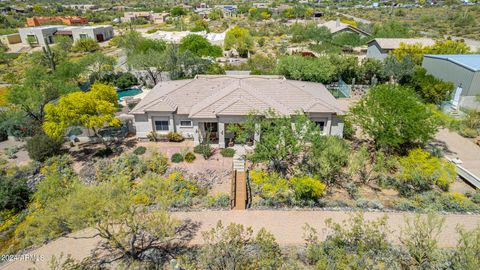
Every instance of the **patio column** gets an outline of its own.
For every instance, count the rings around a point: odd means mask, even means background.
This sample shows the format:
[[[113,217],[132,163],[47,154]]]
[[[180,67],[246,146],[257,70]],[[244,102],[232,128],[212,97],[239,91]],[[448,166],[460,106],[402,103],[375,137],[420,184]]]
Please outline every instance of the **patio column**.
[[[197,122],[193,122],[193,132],[194,146],[195,146],[199,145],[200,141],[199,140],[199,133],[198,124]]]
[[[169,132],[175,132],[175,127],[173,115],[172,113],[169,117]]]
[[[218,122],[218,126],[219,142],[219,147],[221,148],[225,148],[225,124],[222,122]]]
[[[255,123],[254,140],[254,144],[260,140],[260,125],[259,123]]]

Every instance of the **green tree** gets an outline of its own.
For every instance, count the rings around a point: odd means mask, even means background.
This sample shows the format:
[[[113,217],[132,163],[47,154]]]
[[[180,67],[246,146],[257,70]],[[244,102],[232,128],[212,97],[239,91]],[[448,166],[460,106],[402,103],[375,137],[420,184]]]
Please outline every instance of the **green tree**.
[[[306,29],[306,33],[305,33],[308,38],[314,41],[318,44],[321,42],[327,42],[331,40],[332,39],[332,35],[330,31],[327,27],[324,26],[320,27],[314,26],[313,27],[309,27]]]
[[[260,140],[256,143],[255,152],[248,157],[255,163],[260,162],[267,162],[267,166],[272,170],[280,173],[285,176],[298,161],[300,153],[305,149],[305,144],[312,139],[315,135],[320,136],[320,129],[305,114],[298,114],[291,117],[283,116],[271,110],[264,112],[266,117],[250,116],[246,124],[244,131],[250,134],[254,132],[261,133]],[[294,124],[292,128],[292,119]]]
[[[180,6],[176,6],[171,9],[170,14],[175,17],[182,16],[182,15],[186,15],[187,13],[185,9]]]
[[[248,53],[253,47],[253,39],[248,29],[237,26],[234,27],[227,31],[225,39],[224,44],[225,49],[229,50],[230,49],[236,49],[241,56],[245,57]]]
[[[374,37],[381,38],[407,38],[411,36],[410,31],[410,29],[405,25],[397,21],[393,20],[390,20],[384,23],[374,24],[372,33]]]
[[[61,145],[59,142],[52,139],[44,134],[37,134],[27,141],[26,146],[27,151],[30,158],[37,161],[43,162],[48,158],[60,152]]]
[[[92,129],[97,137],[102,138],[97,131],[107,125],[110,126],[120,126],[120,120],[114,116],[117,106],[117,94],[113,86],[98,84],[92,85],[90,92],[74,92],[61,97],[57,104],[48,104],[45,108],[46,116],[43,125],[44,132],[53,139],[58,140],[62,140],[68,129],[73,126],[81,126]]]
[[[410,83],[410,85],[420,96],[425,102],[429,103],[440,104],[442,101],[447,100],[452,93],[454,89],[453,83],[449,82],[445,82],[431,75],[428,75],[426,69],[419,67],[417,67]]]
[[[25,79],[22,84],[11,86],[6,99],[11,103],[17,105],[32,119],[39,123],[43,123],[44,113],[44,109],[47,104],[57,99],[61,96],[74,91],[78,89],[75,85],[51,73],[43,67],[36,65],[34,65],[26,71]]]
[[[418,145],[422,145],[432,139],[437,130],[437,124],[432,113],[416,96],[415,92],[409,88],[401,86],[389,85],[381,85],[371,88],[368,94],[361,99],[350,110],[354,124],[358,125],[362,130],[366,134],[372,139],[377,147],[390,151],[404,152],[409,149]]]
[[[349,157],[349,147],[345,140],[335,137],[325,136],[321,136],[315,138],[306,152],[303,161],[303,171],[320,179],[329,184],[335,183],[337,177],[343,167],[347,164]]]
[[[221,47],[211,44],[207,39],[202,36],[194,34],[190,34],[183,38],[180,42],[179,51],[182,53],[188,50],[197,56],[201,57],[205,56],[218,57],[222,56],[223,54]]]
[[[72,47],[72,50],[76,52],[81,52],[86,53],[98,51],[100,48],[99,44],[98,44],[97,40],[96,40],[92,38],[81,38],[74,42],[74,43]]]
[[[329,83],[333,81],[335,76],[336,67],[332,63],[328,57],[310,58],[306,57],[294,56],[290,56],[281,58],[278,64],[278,72],[286,77],[290,79],[308,81],[318,82],[323,83]]]

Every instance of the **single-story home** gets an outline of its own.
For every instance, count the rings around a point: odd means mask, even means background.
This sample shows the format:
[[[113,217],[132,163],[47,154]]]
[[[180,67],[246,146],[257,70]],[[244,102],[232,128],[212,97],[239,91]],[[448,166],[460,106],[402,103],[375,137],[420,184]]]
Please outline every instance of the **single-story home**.
[[[338,20],[334,21],[333,20],[318,24],[317,26],[320,27],[324,27],[328,28],[333,35],[346,32],[353,33],[360,35],[360,37],[366,37],[370,36],[370,34],[360,29],[349,24],[344,23],[337,19]]]
[[[375,38],[368,42],[368,47],[366,57],[368,58],[372,58],[380,60],[384,60],[388,56],[390,52],[396,49],[400,48],[401,44],[411,45],[418,44],[425,46],[431,46],[436,42],[432,39],[428,38]]]
[[[198,75],[194,79],[160,82],[131,110],[130,114],[134,115],[134,123],[137,138],[147,138],[153,131],[157,134],[166,134],[170,132],[179,132],[183,137],[193,139],[195,146],[204,141],[209,133],[211,143],[218,143],[220,147],[225,147],[226,140],[231,139],[233,135],[226,132],[229,124],[244,122],[250,113],[255,112],[262,114],[271,108],[280,114],[290,116],[302,111],[308,114],[321,128],[325,135],[343,136],[343,130],[342,111],[339,104],[323,84],[310,82],[288,80],[281,76],[225,75]],[[254,138],[258,140],[260,135],[256,134]]]
[[[427,73],[445,81],[452,82],[455,86],[456,90],[452,96],[452,103],[460,107],[473,108],[478,108],[479,104],[476,100],[476,96],[480,94],[480,54],[468,54],[466,55],[425,55],[422,65],[427,71]]]
[[[105,41],[111,39],[114,35],[114,31],[112,25],[84,26],[74,26],[52,25],[47,26],[43,26],[23,28],[19,29],[19,33],[23,44],[28,45],[32,45],[45,46],[45,39],[49,45],[54,43],[54,36],[58,35],[69,36],[75,41],[82,38],[91,38],[95,39],[100,42]]]

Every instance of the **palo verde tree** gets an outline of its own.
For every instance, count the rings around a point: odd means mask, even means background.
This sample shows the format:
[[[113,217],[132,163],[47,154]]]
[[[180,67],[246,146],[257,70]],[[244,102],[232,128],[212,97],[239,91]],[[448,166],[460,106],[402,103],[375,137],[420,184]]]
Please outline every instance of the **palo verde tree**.
[[[356,103],[350,110],[353,123],[359,126],[365,134],[369,136],[377,147],[389,151],[404,152],[413,147],[425,144],[433,137],[437,130],[437,124],[432,113],[417,97],[415,92],[411,89],[403,86],[389,85],[380,85],[370,89],[369,93]]]
[[[239,54],[244,57],[247,56],[248,52],[252,49],[253,45],[253,39],[248,29],[236,26],[227,31],[225,39],[224,44],[225,49],[236,49]]]
[[[183,53],[188,50],[195,55],[201,57],[205,56],[218,57],[222,56],[223,52],[221,47],[211,44],[205,37],[195,34],[191,34],[184,37],[180,42],[179,51]]]
[[[114,114],[117,108],[117,94],[113,86],[97,83],[92,85],[90,92],[76,92],[68,94],[60,98],[57,104],[49,104],[45,107],[46,115],[43,125],[43,130],[47,135],[56,140],[61,140],[65,135],[68,129],[73,126],[81,126],[92,129],[97,137],[101,138],[98,132],[103,126],[120,126],[120,121]]]
[[[292,168],[299,160],[300,153],[304,150],[307,143],[312,141],[315,136],[320,136],[320,130],[303,112],[293,116],[287,116],[281,115],[272,110],[265,111],[265,117],[251,115],[245,124],[244,131],[249,133],[256,132],[261,134],[260,139],[256,144],[255,151],[249,158],[254,162],[266,162],[269,169],[280,173],[283,175],[290,173]]]
[[[57,99],[61,96],[74,91],[78,89],[74,83],[63,78],[56,73],[53,73],[43,67],[38,65],[35,65],[27,70],[25,78],[22,84],[12,86],[8,92],[7,97],[8,101],[22,109],[30,118],[39,123],[42,123],[44,118],[44,109],[47,104]]]

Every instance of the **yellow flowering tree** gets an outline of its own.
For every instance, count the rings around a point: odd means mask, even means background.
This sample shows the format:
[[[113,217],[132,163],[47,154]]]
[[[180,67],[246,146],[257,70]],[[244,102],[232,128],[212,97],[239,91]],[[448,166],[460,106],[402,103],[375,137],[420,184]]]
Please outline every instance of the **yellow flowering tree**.
[[[68,128],[74,126],[82,126],[93,130],[96,136],[101,137],[98,133],[99,129],[105,126],[120,126],[121,123],[119,119],[114,116],[117,109],[117,94],[113,86],[97,83],[92,85],[90,92],[76,92],[68,94],[60,98],[57,104],[49,104],[45,106],[46,117],[43,126],[43,130],[47,135],[56,140],[61,140],[65,135]]]

